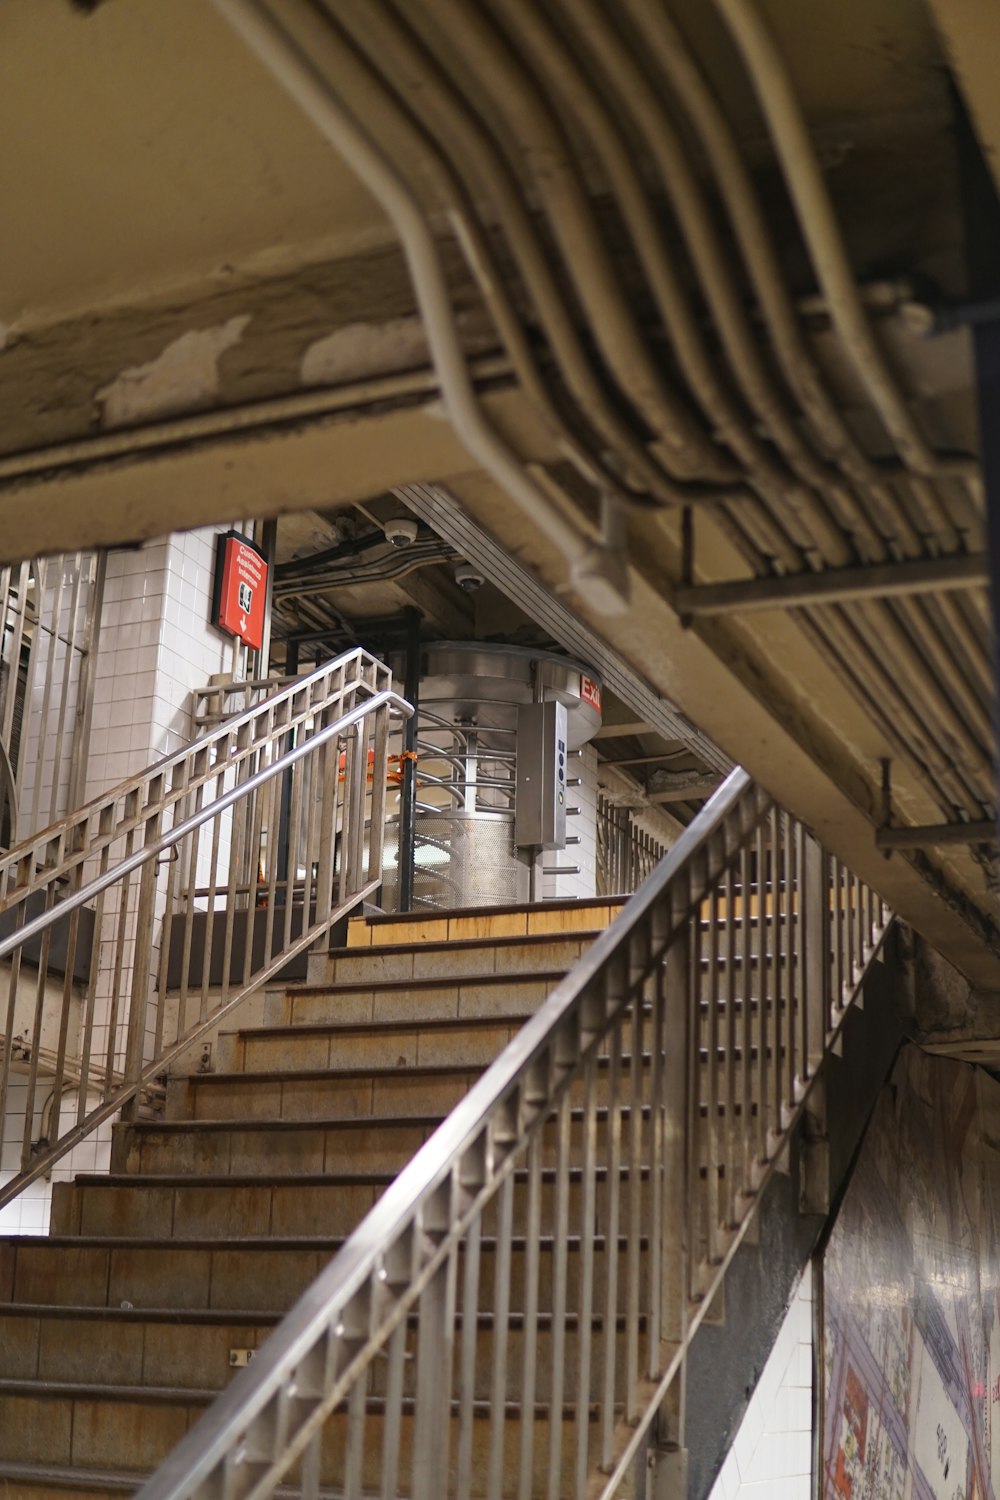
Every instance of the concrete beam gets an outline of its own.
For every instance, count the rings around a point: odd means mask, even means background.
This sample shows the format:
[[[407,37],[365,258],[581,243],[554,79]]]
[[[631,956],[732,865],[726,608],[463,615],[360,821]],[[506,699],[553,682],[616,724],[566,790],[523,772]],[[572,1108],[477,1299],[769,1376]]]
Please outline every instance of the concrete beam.
[[[989,559],[984,553],[922,561],[831,570],[788,576],[761,578],[677,588],[674,598],[675,607],[682,616],[708,615],[834,603],[859,598],[902,596],[988,585],[990,578]]]

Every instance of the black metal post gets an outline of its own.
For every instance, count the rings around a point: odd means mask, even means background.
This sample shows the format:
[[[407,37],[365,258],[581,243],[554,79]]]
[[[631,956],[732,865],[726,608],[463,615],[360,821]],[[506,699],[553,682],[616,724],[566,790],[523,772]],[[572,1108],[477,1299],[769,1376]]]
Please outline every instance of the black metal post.
[[[420,633],[421,613],[411,606],[403,611],[405,627],[404,682],[403,694],[415,712],[406,720],[403,735],[403,757],[400,803],[398,864],[399,876],[399,909],[404,912],[412,910],[414,891],[416,789],[416,756],[419,712],[420,654]]]

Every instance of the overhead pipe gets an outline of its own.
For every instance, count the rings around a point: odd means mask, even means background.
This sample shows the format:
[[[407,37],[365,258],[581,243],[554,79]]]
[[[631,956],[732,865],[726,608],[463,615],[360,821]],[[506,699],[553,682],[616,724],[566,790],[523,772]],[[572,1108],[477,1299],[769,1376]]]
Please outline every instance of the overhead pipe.
[[[406,255],[446,409],[462,442],[539,530],[555,545],[572,569],[587,565],[592,603],[604,612],[617,612],[625,603],[613,581],[603,588],[600,561],[592,556],[593,547],[579,529],[566,521],[528,476],[519,458],[486,420],[474,389],[459,339],[446,282],[430,228],[412,191],[366,130],[331,89],[310,59],[262,0],[212,0],[217,9],[367,186],[394,224]],[[315,12],[300,0],[287,0],[283,9],[307,27],[316,23]]]
[[[808,128],[784,61],[753,0],[713,0],[745,64],[770,132],[833,325],[906,465],[920,475],[979,481],[974,460],[946,460],[934,454],[914,423],[870,327],[857,288]]]
[[[420,115],[443,156],[474,185],[481,200],[491,203],[565,386],[590,426],[616,458],[621,478],[639,501],[645,494],[664,503],[711,503],[726,498],[727,491],[692,485],[681,488],[648,451],[638,436],[610,405],[597,380],[566,300],[566,293],[542,247],[532,215],[506,157],[471,103],[463,100],[453,80],[413,28],[409,11],[393,14],[387,6],[372,5],[368,0],[334,0],[338,21],[349,28],[357,45],[365,49],[373,67],[378,63],[384,92],[389,96],[403,87],[410,93],[412,110]]]
[[[596,342],[620,388],[655,435],[661,458],[677,479],[703,478],[738,483],[739,476],[725,463],[667,385],[646,346],[594,218],[592,203],[586,192],[560,122],[515,51],[482,10],[461,0],[436,0],[434,15],[482,88],[495,100],[502,97],[506,119],[541,190],[542,204]]]

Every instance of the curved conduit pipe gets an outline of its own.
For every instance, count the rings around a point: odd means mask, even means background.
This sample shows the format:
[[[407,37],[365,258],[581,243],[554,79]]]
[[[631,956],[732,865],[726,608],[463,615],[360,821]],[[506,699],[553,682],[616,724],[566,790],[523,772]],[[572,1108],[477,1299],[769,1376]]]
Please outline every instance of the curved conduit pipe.
[[[779,448],[792,473],[784,475],[756,441],[758,472],[794,518],[798,544],[808,554],[825,547],[829,564],[846,564],[857,560],[822,497],[824,489],[837,488],[837,479],[804,444],[782,397],[774,388],[764,365],[699,185],[689,167],[687,155],[657,95],[600,5],[588,0],[563,0],[563,23],[587,41],[591,66],[609,102],[618,96],[615,112],[603,104],[597,89],[569,75],[570,57],[550,31],[544,40],[553,77],[558,69],[567,98],[572,87],[581,124],[597,143],[599,127],[607,143],[599,146],[610,169],[608,132],[616,132],[621,148],[608,179],[623,202],[627,175],[632,175],[643,202],[647,200],[636,168],[613,119],[630,114],[655,161],[688,251],[688,259],[701,285],[730,368],[748,406]],[[657,251],[663,256],[664,235],[650,213],[648,227],[639,224],[635,212],[626,215],[638,251],[646,263]],[[520,0],[492,0],[523,19],[523,36],[543,45],[543,22]],[[740,454],[753,471],[754,458]],[[588,107],[581,90],[586,89],[591,99]],[[849,508],[850,498],[844,495],[841,504]],[[695,323],[693,337],[701,340]],[[686,304],[690,294],[679,293]],[[654,248],[644,251],[644,240]]]
[[[745,64],[773,140],[832,321],[887,430],[908,467],[926,477],[956,477],[978,483],[978,472],[973,461],[941,459],[934,454],[916,427],[872,333],[861,302],[811,138],[785,63],[772,37],[751,0],[713,0]]]
[[[391,91],[356,42],[343,32],[341,24],[331,16],[327,22],[330,44],[350,69],[365,72],[382,95],[382,107],[393,120],[396,133],[414,143],[414,155],[422,155],[468,266],[477,283],[514,372],[528,397],[532,400],[561,453],[591,486],[624,504],[629,498],[617,477],[601,467],[600,458],[587,452],[561,417],[542,378],[529,341],[510,296],[485,229],[465,185],[431,132],[395,91]]]
[[[506,109],[505,116],[535,176],[545,212],[592,331],[617,382],[655,436],[664,462],[678,479],[700,478],[740,482],[741,477],[715,452],[707,438],[666,385],[642,337],[603,240],[561,124],[523,62],[481,9],[465,0],[436,0],[433,19],[442,26],[485,92]]]
[[[650,6],[643,0],[622,0],[639,43],[664,76],[698,136],[713,173],[759,305],[772,348],[786,383],[824,450],[849,480],[861,487],[876,506],[877,533],[862,511],[858,533],[870,547],[890,542],[900,521],[898,497],[891,492],[886,477],[862,452],[838,410],[816,362],[805,345],[758,199],[732,130],[685,39],[663,5]],[[946,551],[952,534],[952,521],[938,501]],[[885,553],[873,550],[873,558]]]
[[[427,129],[481,198],[491,202],[562,379],[585,419],[616,456],[626,484],[644,486],[650,497],[667,504],[711,504],[741,496],[737,487],[681,486],[660,467],[610,405],[593,372],[559,282],[540,243],[539,235],[510,164],[470,101],[466,102],[434,53],[412,27],[412,10],[390,15],[388,8],[361,0],[334,0],[339,21],[351,31],[357,44],[365,49],[373,66],[381,64],[383,89],[405,86],[412,96],[412,108],[421,113]]]
[[[528,14],[521,0],[493,0],[513,23],[521,23],[518,35],[549,79],[573,107],[602,155],[608,179],[615,183],[632,236],[642,252],[644,236],[648,236],[644,264],[652,285],[655,248],[649,249],[649,221],[643,218],[629,161],[619,148],[620,140],[598,101],[583,93],[583,85],[561,51],[537,24],[537,13]],[[945,671],[942,675],[945,703],[928,703],[925,717],[936,723],[936,745],[927,744],[924,757],[943,772],[953,759],[972,771],[967,745],[980,747],[988,717],[983,706]],[[663,173],[672,193],[688,193],[688,235],[694,260],[702,269],[706,256],[713,259],[715,280],[714,309],[718,320],[740,323],[744,316],[726,281],[726,270],[695,183],[691,180],[678,141],[674,156],[663,161]],[[905,621],[890,609],[883,619],[880,606],[866,606],[874,636],[890,637],[909,685],[911,701],[919,700],[929,661],[942,668],[941,643],[933,622],[919,608]],[[841,658],[842,676],[845,653],[855,662],[850,674],[852,691],[858,693],[858,676],[869,681],[863,697],[874,703],[894,686],[884,673],[866,670],[865,652],[858,654],[854,632],[846,628],[842,617],[808,612],[808,632]],[[841,534],[825,526],[826,563],[834,565],[844,560],[846,548]],[[751,371],[758,361],[748,326],[737,327],[735,345]],[[622,66],[615,77],[624,101],[639,97],[642,81]],[[663,145],[663,120],[648,117],[657,112],[656,100],[646,99],[646,137]],[[597,53],[606,64],[615,54],[615,35],[596,26],[599,42]],[[971,781],[955,782],[949,774],[949,799],[964,803],[976,793]],[[911,724],[918,745],[923,744],[924,724],[901,699],[897,708]],[[767,378],[758,364],[755,378],[762,384]],[[765,421],[772,414],[755,402]],[[911,543],[921,550],[918,536],[911,532]],[[703,402],[703,390],[692,380]],[[885,544],[876,543],[883,556]]]
[[[519,0],[492,0],[500,12],[541,75],[562,96],[593,145],[616,198],[681,370],[717,437],[729,447],[747,471],[747,482],[769,499],[777,511],[794,548],[802,552],[814,551],[817,544],[801,511],[813,512],[817,497],[804,498],[796,479],[780,468],[749,427],[714,370],[686,290],[682,288],[667,253],[662,227],[658,224],[629,148],[612,114],[539,10],[526,8]],[[771,530],[771,534],[794,572],[802,568],[802,558]],[[826,544],[840,548],[845,563],[850,556],[836,527],[827,526]]]
[[[431,231],[412,192],[363,127],[330,90],[309,59],[272,13],[258,0],[213,0],[213,4],[372,192],[394,224],[405,251],[446,409],[463,443],[518,506],[561,552],[575,574],[586,569],[591,602],[605,613],[621,611],[627,602],[586,537],[562,516],[529,477],[518,457],[488,423],[482,412],[461,349],[447,287]],[[298,0],[285,6],[309,25],[317,18]]]

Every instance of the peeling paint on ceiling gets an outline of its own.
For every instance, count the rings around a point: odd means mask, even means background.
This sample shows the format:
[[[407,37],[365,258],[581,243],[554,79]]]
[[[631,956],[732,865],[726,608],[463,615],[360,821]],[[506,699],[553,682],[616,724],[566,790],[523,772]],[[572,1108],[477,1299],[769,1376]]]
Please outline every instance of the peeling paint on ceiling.
[[[111,428],[204,405],[219,393],[218,363],[224,352],[238,343],[252,317],[247,314],[232,317],[222,324],[201,330],[189,330],[168,345],[157,358],[145,364],[126,369],[112,382],[95,393],[100,406],[102,426]]]
[[[425,366],[429,360],[426,338],[419,317],[391,318],[381,324],[357,322],[340,328],[310,344],[303,354],[300,378],[305,385],[330,384]]]

